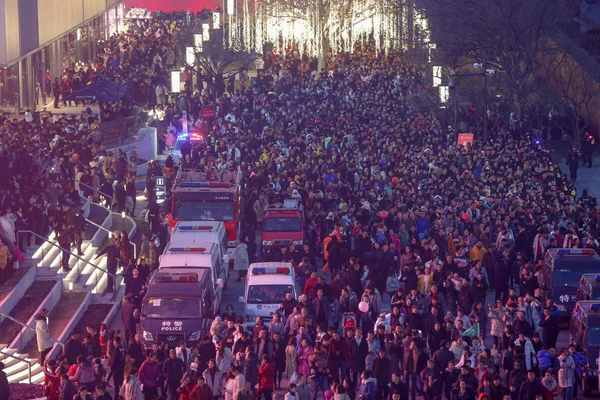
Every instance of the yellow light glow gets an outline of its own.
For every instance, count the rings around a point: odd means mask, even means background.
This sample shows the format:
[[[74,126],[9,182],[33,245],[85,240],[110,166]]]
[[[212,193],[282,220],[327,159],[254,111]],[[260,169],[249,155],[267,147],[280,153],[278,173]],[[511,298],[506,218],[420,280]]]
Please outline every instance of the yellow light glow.
[[[220,17],[221,17],[220,13],[216,12],[214,12],[213,15],[213,29],[220,29],[220,21],[221,21]]]

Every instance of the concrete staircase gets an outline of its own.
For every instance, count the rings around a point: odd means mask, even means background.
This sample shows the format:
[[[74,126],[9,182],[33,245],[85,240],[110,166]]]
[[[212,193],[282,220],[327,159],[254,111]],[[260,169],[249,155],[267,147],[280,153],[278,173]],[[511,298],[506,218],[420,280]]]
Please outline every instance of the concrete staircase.
[[[107,282],[106,266],[106,257],[95,259],[96,255],[108,242],[109,232],[113,232],[113,214],[105,209],[105,215],[94,209],[104,209],[97,205],[92,205],[90,213],[107,217],[100,221],[94,221],[103,228],[99,228],[90,223],[88,227],[90,239],[84,239],[81,247],[82,255],[78,257],[71,255],[69,261],[70,271],[64,271],[61,267],[62,254],[60,249],[50,243],[46,242],[33,254],[32,258],[38,268],[37,277],[53,277],[58,276],[62,278],[64,289],[68,291],[85,291],[94,294],[102,295],[105,291]],[[51,242],[57,244],[52,233],[49,237]],[[105,296],[102,300],[108,300],[114,296]],[[119,225],[123,226],[122,220]]]
[[[6,345],[0,344],[0,361],[5,364],[4,372],[7,374],[9,383],[29,383],[29,368],[31,363],[31,383],[40,384],[44,383],[44,374],[43,369],[39,363],[38,359],[31,359],[28,354],[23,354],[14,349],[7,348]]]
[[[10,299],[0,300],[0,310],[9,313],[33,281],[46,280],[62,280],[62,285],[58,284],[51,304],[46,298],[45,302],[49,307],[51,336],[64,343],[87,309],[89,304],[103,303],[113,305],[112,316],[119,305],[125,291],[125,286],[120,277],[117,278],[117,294],[106,293],[108,278],[106,257],[95,259],[97,253],[108,244],[112,231],[126,229],[132,239],[137,229],[135,221],[127,217],[123,221],[120,215],[116,215],[101,206],[86,204],[86,218],[103,228],[88,223],[82,246],[82,254],[79,258],[71,255],[69,262],[70,271],[61,270],[62,251],[51,243],[58,245],[54,232],[49,235],[49,242],[45,242],[31,254],[32,272],[21,279],[17,285],[18,290],[10,291]],[[5,371],[10,383],[29,383],[31,370],[31,383],[40,384],[44,381],[43,367],[39,365],[39,354],[34,333],[24,328],[11,344],[0,344],[0,359],[5,365]],[[56,344],[48,357],[53,357],[62,351],[61,345]],[[36,324],[25,320],[34,329]]]

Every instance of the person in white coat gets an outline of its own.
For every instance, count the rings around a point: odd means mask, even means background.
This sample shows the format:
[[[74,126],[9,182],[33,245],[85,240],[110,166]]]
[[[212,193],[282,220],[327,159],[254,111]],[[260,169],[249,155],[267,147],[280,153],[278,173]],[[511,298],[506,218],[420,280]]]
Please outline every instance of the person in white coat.
[[[560,364],[560,368],[558,372],[558,383],[560,392],[560,396],[565,400],[573,400],[573,384],[574,378],[575,362],[572,356],[564,348],[560,350],[558,359]]]
[[[191,350],[185,346],[185,341],[181,340],[180,346],[176,347],[176,356],[181,359],[184,363],[186,367],[186,369],[188,368],[191,362]]]
[[[137,372],[136,368],[132,368],[129,376],[125,380],[122,385],[120,389],[119,394],[124,400],[143,400],[144,396],[141,389],[141,385],[137,377]]]
[[[237,366],[232,369],[232,373],[234,377],[232,380],[232,387],[233,399],[231,400],[238,400],[238,395],[242,389],[245,380],[244,376],[241,372],[239,366],[238,368]]]
[[[526,370],[528,371],[537,366],[537,362],[534,366],[534,361],[538,360],[535,358],[536,354],[532,343],[530,339],[525,337],[525,334],[522,332],[520,332],[517,339],[515,341],[515,346],[521,346],[523,349],[523,353],[525,357]]]
[[[36,324],[36,335],[38,350],[40,353],[40,358],[39,362],[43,367],[47,355],[53,347],[53,342],[50,335],[47,319],[48,314],[48,310],[44,308],[40,312],[39,314],[35,316]]]
[[[247,248],[247,243],[240,241],[235,251],[234,262],[234,270],[238,272],[238,276],[237,281],[241,282],[242,278],[244,278],[249,267],[249,258]]]
[[[220,388],[222,380],[222,372],[217,368],[215,360],[211,359],[208,363],[208,368],[204,371],[203,376],[207,386],[212,390],[213,396],[217,397],[220,396]]]

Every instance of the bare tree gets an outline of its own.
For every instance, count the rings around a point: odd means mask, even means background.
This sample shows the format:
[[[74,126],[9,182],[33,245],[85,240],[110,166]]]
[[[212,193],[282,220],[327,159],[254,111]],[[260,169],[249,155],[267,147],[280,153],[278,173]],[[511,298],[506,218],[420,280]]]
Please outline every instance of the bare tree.
[[[553,31],[569,21],[573,14],[572,9],[573,0],[417,0],[418,7],[428,18],[433,42],[437,45],[436,55],[439,60],[451,66],[457,66],[468,63],[485,61],[487,68],[493,68],[502,74],[504,97],[508,99],[516,115],[520,117],[528,103],[544,83],[536,75],[538,71],[537,59],[540,53],[555,50],[547,47],[550,43],[546,39]]]
[[[221,29],[209,29],[209,41],[203,41],[200,45],[195,38],[196,35],[202,35],[203,31],[202,27],[203,19],[196,19],[181,28],[178,42],[180,51],[177,52],[180,64],[185,65],[187,69],[197,76],[199,80],[207,81],[207,87],[210,99],[214,100],[222,93],[226,74],[236,74],[248,69],[257,58],[257,54],[241,50],[235,50],[224,45],[223,32]],[[192,48],[194,56],[194,63],[189,63],[187,58],[187,48]]]
[[[300,52],[306,51],[310,56],[315,56],[318,60],[318,68],[322,71],[331,52],[337,53],[351,50],[357,41],[370,35],[379,47],[390,48],[398,44],[389,38],[395,35],[396,24],[389,10],[395,10],[394,5],[396,0],[365,1],[361,0],[263,0],[259,2],[248,0],[234,0],[235,8],[235,16],[225,18],[226,28],[234,31],[232,42],[228,44],[234,47],[255,48],[257,52],[262,52],[262,45],[269,42],[276,48],[280,48],[280,40],[284,46],[292,43],[299,45]]]
[[[589,119],[594,113],[600,94],[600,85],[593,75],[585,69],[582,63],[578,63],[568,51],[563,51],[556,54],[552,57],[547,57],[543,59],[543,64],[544,70],[549,77],[552,91],[560,101],[567,115],[568,120],[572,127],[574,144],[580,145],[589,124]],[[587,118],[581,118],[584,114]]]

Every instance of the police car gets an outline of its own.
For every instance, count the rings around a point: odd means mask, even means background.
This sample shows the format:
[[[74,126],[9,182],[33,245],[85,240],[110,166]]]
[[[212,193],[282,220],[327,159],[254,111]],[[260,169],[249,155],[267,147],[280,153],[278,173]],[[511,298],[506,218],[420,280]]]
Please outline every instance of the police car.
[[[173,149],[173,157],[177,160],[182,158],[181,149],[182,145],[189,139],[193,148],[198,143],[204,143],[204,139],[202,134],[197,132],[193,132],[189,133],[183,133],[178,135]]]
[[[145,349],[151,348],[153,344],[167,343],[171,347],[178,346],[183,339],[190,347],[198,345],[214,317],[213,304],[215,296],[210,270],[206,269],[180,267],[157,270],[150,280],[142,305],[140,326],[142,331],[143,344]]]
[[[574,307],[570,327],[570,340],[573,345],[586,356],[587,362],[582,371],[582,388],[586,397],[590,396],[593,389],[598,387],[598,368],[600,352],[600,301],[578,301]]]
[[[282,301],[285,299],[286,293],[292,293],[293,297],[297,299],[297,292],[294,268],[291,263],[271,262],[255,263],[250,265],[246,278],[244,296],[239,297],[239,301],[245,305],[245,321],[248,326],[253,326],[255,322],[256,317],[261,316],[268,325],[276,311],[281,308]]]
[[[556,304],[560,314],[560,322],[569,322],[569,316],[575,305],[577,288],[582,275],[600,271],[600,258],[593,249],[549,249],[546,253],[542,269],[543,274],[542,283],[543,293],[545,300],[550,299]]]
[[[585,274],[581,277],[577,291],[577,301],[586,300],[600,300],[600,275],[596,274]]]

